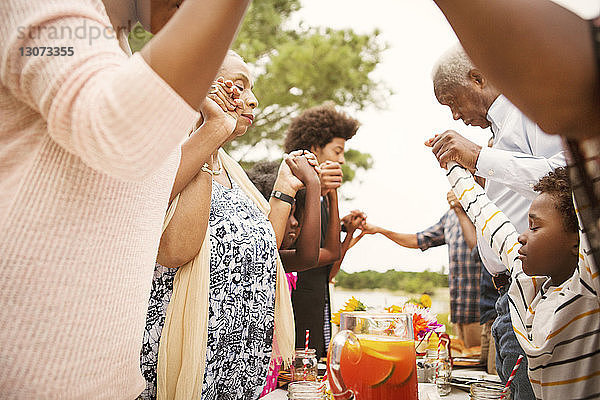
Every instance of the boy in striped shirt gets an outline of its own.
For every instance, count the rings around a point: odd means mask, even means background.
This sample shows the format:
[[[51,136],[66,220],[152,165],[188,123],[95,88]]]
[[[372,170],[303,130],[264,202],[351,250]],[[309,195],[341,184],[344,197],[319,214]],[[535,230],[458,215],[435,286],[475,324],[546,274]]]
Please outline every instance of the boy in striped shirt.
[[[600,304],[597,294],[600,289],[598,273],[594,264],[588,261],[586,253],[587,245],[583,234],[580,244],[575,211],[566,170],[562,167],[542,178],[534,188],[539,194],[529,209],[529,229],[520,236],[512,224],[488,198],[469,172],[457,164],[451,162],[447,175],[453,190],[471,219],[511,273],[512,282],[509,289],[511,318],[516,335],[528,358],[528,374],[537,398],[548,399],[588,399],[600,397]]]

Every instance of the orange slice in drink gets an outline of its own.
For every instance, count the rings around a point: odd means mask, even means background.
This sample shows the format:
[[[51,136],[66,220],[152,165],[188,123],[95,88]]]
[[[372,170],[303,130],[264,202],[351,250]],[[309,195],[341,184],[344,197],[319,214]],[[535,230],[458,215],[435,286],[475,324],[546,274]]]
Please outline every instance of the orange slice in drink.
[[[383,385],[391,379],[394,374],[396,368],[395,364],[391,364],[392,367],[388,374],[382,379],[378,382],[374,384],[371,385],[372,388],[375,388]]]
[[[343,349],[341,356],[341,363],[340,367],[343,380],[351,387],[355,384],[360,385],[379,386],[389,380],[393,375],[395,368],[394,363],[387,360],[376,358],[364,352],[365,348],[360,340],[360,347],[347,342]]]
[[[398,359],[395,364],[395,372],[390,380],[390,385],[401,385],[405,383],[409,380],[416,369],[416,356],[414,347],[414,343],[403,343],[403,346],[399,346],[397,355]]]
[[[402,341],[375,336],[364,335],[359,337],[362,350],[364,353],[376,358],[393,362],[399,361],[403,358],[402,351],[405,346],[405,343],[411,343],[414,349],[413,342]]]
[[[378,337],[372,337],[366,336],[360,338],[361,347],[365,355],[378,359],[382,365],[386,361],[391,362],[394,366],[390,376],[387,377],[386,381],[393,385],[400,385],[406,382],[410,378],[416,367],[416,359],[414,341],[406,341],[390,339]]]
[[[395,369],[395,373],[391,377],[389,380],[390,385],[395,386],[399,386],[405,384],[412,376],[415,370],[414,366],[410,368],[404,368],[403,366],[397,365]]]
[[[341,368],[342,377],[349,386],[353,386],[353,384],[361,386],[366,385],[373,387],[382,385],[386,382],[393,376],[395,368],[394,363],[384,360],[376,359],[365,354],[361,359],[359,363],[354,365],[342,363]]]

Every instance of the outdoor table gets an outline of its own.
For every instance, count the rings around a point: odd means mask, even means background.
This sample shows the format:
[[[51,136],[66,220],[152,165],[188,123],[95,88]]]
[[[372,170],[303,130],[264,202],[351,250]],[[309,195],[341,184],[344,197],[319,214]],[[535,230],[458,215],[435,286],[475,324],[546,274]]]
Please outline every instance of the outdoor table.
[[[466,392],[459,389],[453,387],[449,395],[441,397],[437,394],[437,390],[434,384],[419,384],[419,400],[444,400],[468,400],[470,395]],[[287,391],[282,389],[278,389],[261,398],[261,400],[287,400]]]
[[[469,394],[465,391],[453,386],[449,395],[441,397],[437,394],[437,389],[435,385],[427,383],[419,383],[419,400],[469,400],[470,398]],[[488,375],[485,371],[477,369],[457,369],[452,372],[453,377],[459,377],[477,379],[483,379],[495,381],[499,381],[498,375]],[[287,400],[287,391],[282,389],[278,389],[261,398],[261,400]]]

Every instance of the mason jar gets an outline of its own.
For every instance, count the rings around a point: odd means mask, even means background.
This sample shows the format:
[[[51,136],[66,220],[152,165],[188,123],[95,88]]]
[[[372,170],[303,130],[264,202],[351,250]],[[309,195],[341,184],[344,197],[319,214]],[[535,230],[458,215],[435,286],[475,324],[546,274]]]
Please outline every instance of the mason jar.
[[[315,349],[296,349],[294,361],[291,366],[292,381],[317,381],[318,377],[318,363]]]
[[[443,346],[439,349],[428,349],[426,357],[424,361],[424,381],[427,382],[436,384],[440,396],[445,396],[449,394],[451,390],[451,385],[450,387],[452,369],[447,350]]]
[[[424,383],[435,383],[434,377],[435,369],[437,362],[438,356],[437,349],[428,349],[425,358],[423,362],[424,369],[423,373]]]
[[[439,352],[439,356],[436,361],[433,373],[433,378],[438,390],[438,394],[441,396],[445,396],[449,394],[451,390],[451,384],[450,386],[452,369],[447,350],[443,347]]]
[[[502,392],[505,386],[499,383],[483,382],[479,382],[471,384],[470,389],[470,398],[473,400],[498,400],[502,398]],[[506,400],[511,400],[511,393],[509,389],[504,398]]]
[[[321,383],[312,381],[298,381],[289,383],[288,388],[288,399],[292,400],[327,400],[327,395],[325,389],[325,385]]]

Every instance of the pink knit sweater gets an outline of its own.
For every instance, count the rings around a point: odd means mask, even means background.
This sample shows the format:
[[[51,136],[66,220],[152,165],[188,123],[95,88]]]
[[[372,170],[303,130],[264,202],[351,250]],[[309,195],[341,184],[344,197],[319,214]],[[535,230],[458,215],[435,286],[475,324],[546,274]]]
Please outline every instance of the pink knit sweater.
[[[102,32],[111,25],[100,0],[0,0],[0,399],[134,399],[145,386],[139,370],[140,349],[155,259],[169,195],[179,161],[179,147],[198,115],[139,56],[127,57],[115,38],[91,38],[92,27]],[[43,47],[72,47],[73,56],[22,56],[20,47]]]

